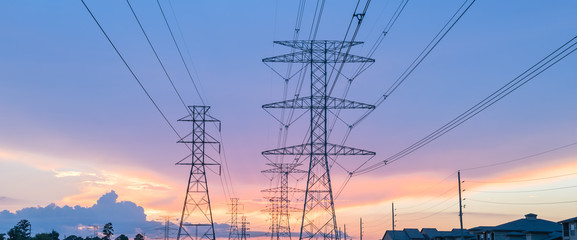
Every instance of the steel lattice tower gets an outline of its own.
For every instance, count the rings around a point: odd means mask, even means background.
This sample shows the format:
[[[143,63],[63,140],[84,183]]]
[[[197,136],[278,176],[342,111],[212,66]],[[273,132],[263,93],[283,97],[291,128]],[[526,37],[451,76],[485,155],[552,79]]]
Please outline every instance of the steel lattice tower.
[[[280,177],[280,187],[262,190],[262,192],[274,193],[278,195],[270,199],[271,205],[270,209],[271,219],[271,240],[277,239],[278,240],[282,237],[287,237],[291,240],[291,232],[289,219],[290,215],[289,213],[301,210],[290,206],[289,192],[302,192],[303,190],[290,187],[288,183],[289,174],[294,173],[307,173],[306,171],[295,168],[302,164],[283,164],[267,163],[273,169],[263,170],[262,173],[269,173],[278,174]]]
[[[177,121],[192,122],[192,132],[177,142],[191,145],[191,154],[186,157],[177,163],[177,165],[189,165],[191,166],[188,184],[177,236],[177,240],[183,239],[190,240],[215,240],[215,233],[207,180],[206,175],[206,167],[212,165],[220,165],[215,162],[207,155],[205,147],[209,144],[220,144],[216,139],[206,132],[206,127],[207,123],[216,123],[220,127],[220,121],[207,114],[210,106],[189,106],[191,113]]]
[[[230,223],[229,240],[239,240],[240,236],[239,235],[238,216],[238,198],[231,198],[231,204],[230,202],[231,209],[231,213],[230,211],[231,217]]]
[[[250,223],[246,220],[246,216],[242,216],[241,219],[241,240],[247,240],[247,236],[249,236],[249,234],[247,234],[247,231],[251,229],[247,227]]]
[[[341,50],[363,43],[362,42],[314,40],[298,40],[294,41],[275,41],[274,43],[294,48],[299,51],[291,53],[263,59],[262,62],[302,63],[308,64],[310,68],[310,96],[263,105],[263,108],[279,108],[302,109],[310,111],[310,133],[308,143],[264,151],[262,155],[305,155],[310,159],[309,164],[307,184],[300,234],[300,239],[311,239],[315,238],[332,239],[337,238],[337,226],[330,175],[329,156],[344,155],[375,155],[375,152],[328,143],[327,138],[327,110],[332,109],[373,109],[375,106],[348,100],[332,97],[327,94],[328,77],[327,72],[327,65],[341,63],[355,63],[374,62],[374,59],[341,53]]]

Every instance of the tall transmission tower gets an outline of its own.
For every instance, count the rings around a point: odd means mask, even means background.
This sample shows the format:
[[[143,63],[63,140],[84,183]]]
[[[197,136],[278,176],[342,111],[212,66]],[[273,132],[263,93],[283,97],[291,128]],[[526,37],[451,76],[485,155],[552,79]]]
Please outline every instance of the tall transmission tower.
[[[303,190],[289,187],[289,174],[294,173],[308,173],[305,171],[296,168],[302,164],[274,163],[269,163],[266,165],[272,166],[272,169],[263,170],[262,173],[270,173],[277,174],[280,179],[280,187],[263,190],[261,192],[274,193],[276,196],[270,199],[271,204],[270,208],[271,220],[271,240],[280,240],[282,236],[291,239],[290,217],[290,212],[295,212],[301,210],[290,206],[289,192],[303,192]]]
[[[310,96],[263,105],[264,108],[304,109],[310,111],[310,129],[307,143],[265,151],[262,155],[304,155],[310,160],[309,165],[307,183],[300,233],[300,239],[337,239],[337,226],[330,173],[329,156],[350,155],[376,155],[370,151],[329,143],[327,132],[327,115],[329,110],[336,109],[372,109],[376,106],[328,96],[327,91],[328,82],[327,69],[339,63],[359,63],[374,62],[374,59],[341,53],[341,50],[360,44],[362,42],[319,40],[296,40],[294,41],[275,41],[274,43],[298,50],[287,54],[263,59],[262,62],[299,63],[309,64],[310,70]]]
[[[231,213],[230,211],[231,217],[230,223],[229,240],[239,240],[240,236],[239,232],[238,219],[238,198],[231,198],[231,203],[229,204],[231,208]]]
[[[191,154],[175,164],[180,165],[189,165],[191,166],[188,184],[177,236],[177,240],[183,239],[192,240],[202,240],[206,239],[211,240],[215,240],[215,233],[207,180],[206,175],[206,166],[220,165],[207,155],[206,146],[210,144],[216,144],[220,147],[220,143],[206,131],[206,127],[207,123],[216,123],[220,131],[220,121],[207,114],[210,106],[189,106],[191,113],[177,121],[192,122],[192,132],[177,142],[191,145]]]

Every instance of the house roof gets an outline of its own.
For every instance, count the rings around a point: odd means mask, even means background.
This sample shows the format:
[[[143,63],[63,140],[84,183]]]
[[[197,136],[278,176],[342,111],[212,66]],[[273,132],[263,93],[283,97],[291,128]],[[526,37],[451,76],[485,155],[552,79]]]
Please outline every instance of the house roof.
[[[389,234],[391,238],[395,240],[404,240],[421,239],[425,239],[424,235],[419,232],[418,229],[405,229],[403,230],[393,230],[395,231],[390,230],[386,231],[384,236],[383,238]]]
[[[421,231],[422,234],[428,239],[434,239],[436,237],[440,236],[440,232],[435,228],[423,228]]]
[[[526,214],[524,219],[520,219],[510,222],[493,227],[491,230],[496,231],[512,231],[533,232],[550,232],[561,231],[562,226],[560,224],[550,221],[541,219],[537,219],[535,214]]]
[[[433,228],[423,228],[421,232],[425,235],[425,237],[429,239],[433,239],[437,237],[449,237],[456,238],[461,237],[461,230],[456,228],[451,230],[452,231],[438,231],[437,229]],[[475,236],[468,231],[469,230],[463,229],[463,234],[466,239],[468,237],[471,238]]]
[[[455,228],[454,230],[453,228],[451,232],[449,232],[449,236],[461,237],[461,229]],[[468,237],[473,237],[475,236],[468,231],[469,230],[463,229],[463,234],[465,238]]]
[[[560,223],[573,222],[577,222],[577,217],[575,217],[573,218],[568,219],[558,222]]]
[[[425,238],[423,234],[420,233],[418,229],[404,229],[403,231],[407,234],[410,239],[423,239]]]

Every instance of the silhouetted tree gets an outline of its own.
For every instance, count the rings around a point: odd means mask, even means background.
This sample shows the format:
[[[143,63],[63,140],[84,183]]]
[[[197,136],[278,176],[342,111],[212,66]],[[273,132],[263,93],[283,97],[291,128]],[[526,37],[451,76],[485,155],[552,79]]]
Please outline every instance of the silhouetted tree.
[[[81,237],[79,237],[75,235],[70,235],[65,238],[62,240],[85,240]]]
[[[84,240],[102,240],[102,239],[96,236],[92,237],[87,236],[87,237],[84,238]],[[81,240],[82,240],[82,238],[78,239]]]
[[[116,238],[114,239],[117,240],[129,240],[129,239],[126,235],[122,234],[120,235]]]
[[[13,228],[8,231],[9,240],[30,240],[31,230],[31,225],[29,221],[25,219],[20,221],[13,227]]]
[[[51,233],[39,233],[35,235],[32,239],[33,240],[59,240],[59,233],[53,230],[52,231]]]
[[[6,239],[5,236],[7,234],[1,233],[0,234],[0,240],[5,240]]]
[[[144,240],[144,236],[142,234],[138,233],[134,238],[134,240]]]
[[[114,230],[112,224],[112,223],[108,222],[110,223],[105,224],[105,225],[103,229],[103,234],[106,236],[102,239],[108,240],[111,240],[111,236],[114,234]]]

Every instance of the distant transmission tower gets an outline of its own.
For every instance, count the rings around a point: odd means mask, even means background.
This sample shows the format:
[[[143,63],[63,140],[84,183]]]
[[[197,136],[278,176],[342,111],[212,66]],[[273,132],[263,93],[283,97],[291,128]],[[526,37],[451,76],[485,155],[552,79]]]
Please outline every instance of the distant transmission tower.
[[[171,232],[173,230],[177,230],[176,228],[172,228],[171,225],[172,223],[169,216],[165,216],[163,220],[163,227],[154,229],[157,230],[162,230],[163,232],[163,237],[162,239],[166,240],[170,240],[171,239],[170,235],[172,235]]]
[[[261,211],[266,212],[268,212],[270,216],[271,226],[269,227],[271,240],[273,240],[279,231],[279,220],[278,222],[279,216],[279,206],[280,198],[275,196],[271,197],[268,197],[269,205],[263,210]]]
[[[339,63],[359,63],[374,62],[373,59],[342,53],[341,50],[360,44],[362,42],[314,40],[298,40],[294,41],[275,41],[274,43],[290,47],[298,50],[291,53],[263,59],[262,62],[302,63],[307,64],[310,69],[310,96],[263,105],[264,108],[304,109],[310,111],[310,130],[307,143],[265,151],[262,155],[303,155],[310,158],[306,192],[300,234],[300,239],[337,239],[337,226],[330,174],[329,156],[346,155],[375,155],[374,152],[334,144],[327,142],[327,115],[329,110],[336,109],[373,109],[375,106],[348,100],[332,97],[327,94],[328,77],[327,70]]]
[[[230,227],[229,236],[229,240],[239,240],[240,236],[239,234],[238,217],[237,219],[238,213],[238,198],[231,198],[231,204],[230,202],[231,210],[230,215],[231,213]]]
[[[246,232],[251,229],[248,227],[250,223],[247,221],[245,216],[242,216],[241,221],[241,235],[240,239],[243,240],[247,240],[247,237],[250,235]]]
[[[303,190],[289,187],[288,179],[290,173],[307,173],[306,171],[295,168],[302,164],[296,164],[278,163],[279,164],[270,163],[266,164],[273,167],[272,169],[270,169],[261,171],[264,173],[272,173],[277,174],[280,178],[280,187],[262,190],[262,192],[274,193],[276,196],[270,199],[271,204],[270,208],[271,220],[271,240],[280,240],[281,237],[287,237],[291,240],[290,216],[290,212],[295,212],[301,210],[290,206],[289,192],[302,192]]]
[[[190,165],[191,167],[187,190],[181,217],[177,236],[177,240],[183,239],[198,240],[202,240],[206,239],[211,240],[215,240],[215,233],[207,180],[206,175],[206,166],[215,165],[220,165],[207,156],[205,150],[205,146],[209,144],[220,144],[216,139],[206,132],[206,123],[216,123],[220,127],[220,121],[207,114],[210,106],[189,106],[191,114],[178,120],[179,121],[192,122],[192,132],[177,142],[191,145],[191,154],[186,157],[177,163],[177,165]]]

